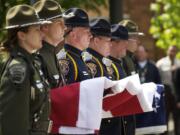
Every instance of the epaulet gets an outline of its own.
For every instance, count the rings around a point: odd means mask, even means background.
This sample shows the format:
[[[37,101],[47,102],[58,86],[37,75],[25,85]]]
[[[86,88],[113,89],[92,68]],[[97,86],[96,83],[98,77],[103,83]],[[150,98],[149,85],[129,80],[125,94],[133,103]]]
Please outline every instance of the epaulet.
[[[64,48],[60,50],[57,54],[58,55],[56,55],[58,60],[62,59],[66,59],[67,53]]]
[[[92,56],[89,52],[85,51],[81,54],[81,55],[84,62],[86,62],[92,60]]]

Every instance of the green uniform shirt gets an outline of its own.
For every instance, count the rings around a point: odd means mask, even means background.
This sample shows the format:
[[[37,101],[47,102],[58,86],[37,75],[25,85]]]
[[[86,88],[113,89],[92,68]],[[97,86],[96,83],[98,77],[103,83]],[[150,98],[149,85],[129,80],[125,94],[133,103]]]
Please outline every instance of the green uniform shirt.
[[[136,73],[136,71],[135,64],[134,59],[135,61],[133,53],[128,51],[127,54],[123,59],[123,66],[125,71],[128,76]]]
[[[47,77],[50,84],[51,88],[55,88],[59,86],[60,86],[61,80],[62,80],[61,78],[61,74],[60,69],[56,55],[55,51],[55,47],[52,45],[44,41],[43,42],[43,47],[41,48],[39,52],[42,57],[47,69]]]
[[[43,73],[39,65],[40,61],[34,59],[34,56],[30,54],[23,49],[19,47],[13,49],[13,52],[10,52],[12,59],[6,67],[1,77],[0,84],[0,128],[1,130],[0,135],[32,135],[37,132],[40,135],[45,135],[46,131],[41,132],[37,131],[43,128],[34,128],[37,123],[42,123],[49,122],[48,118],[49,114],[49,93],[48,95],[49,90],[48,85],[45,80]]]

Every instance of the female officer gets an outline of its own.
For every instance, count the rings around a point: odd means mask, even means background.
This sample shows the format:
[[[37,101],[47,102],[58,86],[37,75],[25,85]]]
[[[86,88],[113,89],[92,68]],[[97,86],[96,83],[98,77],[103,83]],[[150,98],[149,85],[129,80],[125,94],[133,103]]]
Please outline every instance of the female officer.
[[[36,12],[35,13],[35,9],[30,6],[26,5],[18,5],[9,9],[6,16],[7,40],[4,42],[3,47],[0,52],[1,59],[3,66],[2,71],[0,77],[0,135],[48,135],[48,128],[50,124],[48,117],[49,113],[49,98],[48,93],[49,87],[45,80],[46,80],[43,73],[41,69],[41,62],[36,55],[32,54],[42,47],[42,36],[40,30],[40,25],[49,22],[47,21],[40,21]]]

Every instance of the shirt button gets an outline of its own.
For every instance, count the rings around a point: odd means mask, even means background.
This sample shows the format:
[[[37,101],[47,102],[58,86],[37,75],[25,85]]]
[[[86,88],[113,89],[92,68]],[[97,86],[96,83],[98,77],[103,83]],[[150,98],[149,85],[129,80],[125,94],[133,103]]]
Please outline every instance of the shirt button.
[[[112,122],[110,121],[112,120],[108,120],[108,123]]]
[[[124,124],[127,124],[127,121],[124,121]]]

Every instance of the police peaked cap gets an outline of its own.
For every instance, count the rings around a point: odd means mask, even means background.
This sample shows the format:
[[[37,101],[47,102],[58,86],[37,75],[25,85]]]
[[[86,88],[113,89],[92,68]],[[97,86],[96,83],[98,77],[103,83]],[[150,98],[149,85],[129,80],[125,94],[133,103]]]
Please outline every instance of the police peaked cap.
[[[111,37],[111,27],[110,23],[106,20],[105,19],[101,19],[97,18],[98,19],[94,19],[90,22],[91,32],[92,34],[96,36],[100,36]]]
[[[128,40],[129,36],[128,35],[128,31],[125,27],[118,24],[113,24],[115,25],[111,25],[111,39],[114,40]]]
[[[69,26],[72,27],[89,27],[89,19],[88,15],[84,10],[77,8],[71,8],[66,11],[65,12],[63,15],[65,21],[65,25],[69,27]]]

